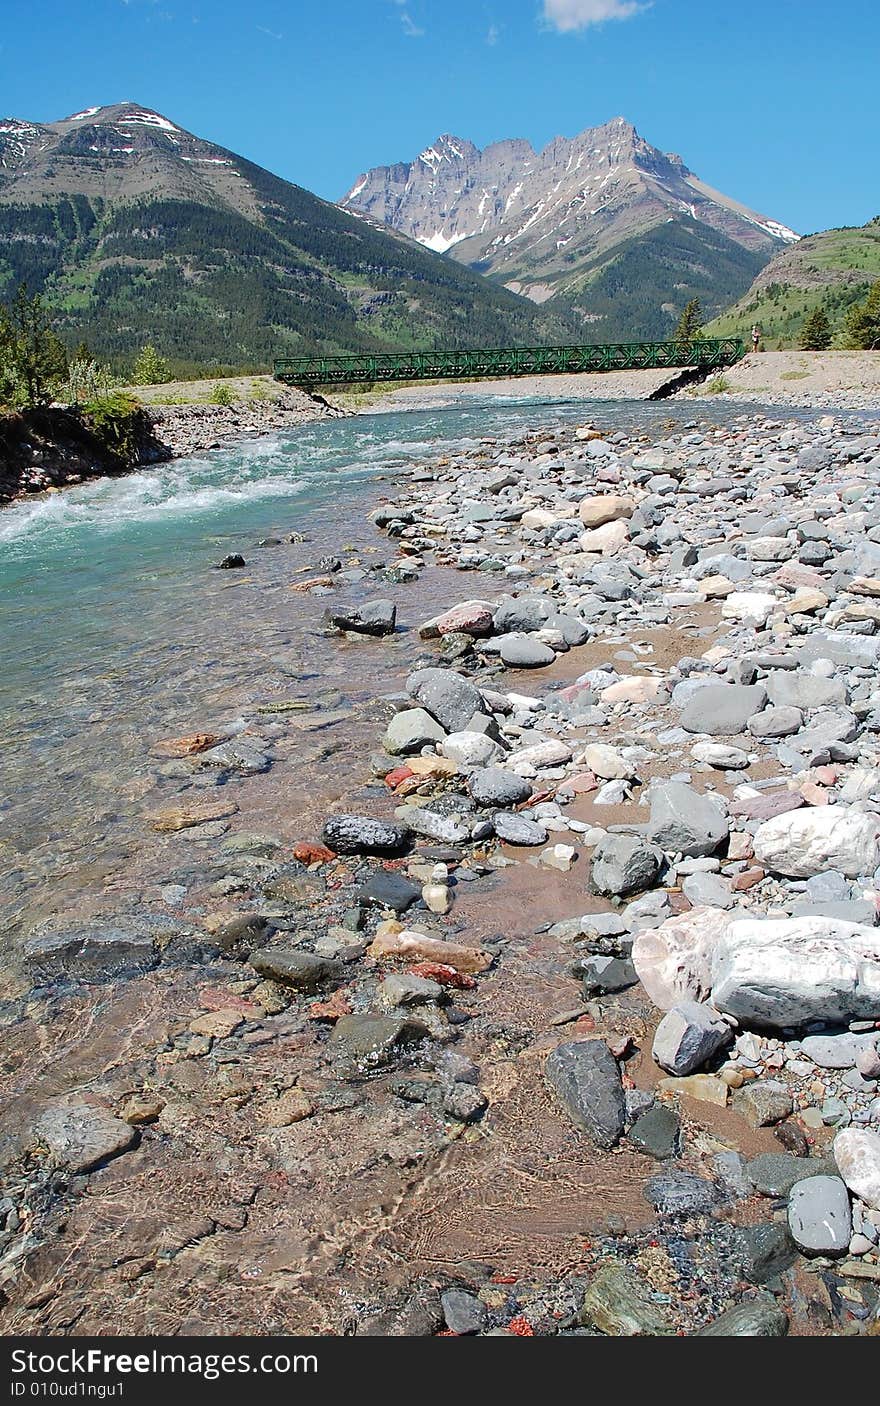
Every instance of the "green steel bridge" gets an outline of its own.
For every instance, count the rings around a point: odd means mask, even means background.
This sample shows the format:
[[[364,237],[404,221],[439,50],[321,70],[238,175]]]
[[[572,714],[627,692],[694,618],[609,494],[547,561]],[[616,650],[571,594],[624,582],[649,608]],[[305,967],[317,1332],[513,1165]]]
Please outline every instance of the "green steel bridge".
[[[745,355],[745,343],[739,338],[699,339],[689,343],[667,341],[443,351],[429,351],[331,356],[287,357],[274,361],[274,379],[304,389],[335,385],[407,381],[508,377],[544,374],[621,371],[642,369],[709,370],[731,366]]]

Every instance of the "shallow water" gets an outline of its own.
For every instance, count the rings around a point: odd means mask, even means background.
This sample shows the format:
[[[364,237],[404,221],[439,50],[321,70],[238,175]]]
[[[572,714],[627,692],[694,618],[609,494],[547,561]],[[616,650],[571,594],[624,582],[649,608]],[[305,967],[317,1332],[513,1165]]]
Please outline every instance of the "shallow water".
[[[249,700],[295,696],[312,707],[355,708],[392,685],[377,678],[375,649],[382,649],[382,676],[418,647],[413,640],[349,649],[326,637],[320,626],[326,600],[288,590],[328,552],[365,563],[392,558],[394,551],[365,518],[383,490],[377,482],[409,466],[472,448],[482,438],[577,421],[607,427],[666,430],[705,417],[727,425],[746,412],[743,406],[538,401],[514,397],[418,411],[361,416],[314,424],[12,506],[0,515],[0,903],[25,927],[42,916],[75,909],[84,895],[107,889],[135,896],[149,859],[143,812],[177,794],[147,757],[152,741],[234,721]],[[351,598],[389,594],[405,605],[409,624],[433,602],[428,585],[391,588],[380,578],[348,589]],[[296,530],[307,538],[301,545],[255,550],[256,540]],[[249,564],[245,572],[214,572],[210,567],[230,551],[241,551]],[[314,765],[315,747],[302,744],[302,766]],[[262,780],[238,783],[258,796]]]

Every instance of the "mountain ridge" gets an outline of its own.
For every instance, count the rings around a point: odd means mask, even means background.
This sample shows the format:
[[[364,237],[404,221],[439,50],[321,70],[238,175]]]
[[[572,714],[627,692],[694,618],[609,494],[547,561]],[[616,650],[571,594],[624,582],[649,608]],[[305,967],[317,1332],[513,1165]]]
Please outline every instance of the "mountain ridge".
[[[275,355],[461,345],[510,340],[549,341],[571,338],[574,327],[564,310],[547,314],[477,273],[442,259],[403,235],[345,211],[227,149],[195,135],[143,104],[125,102],[88,108],[54,123],[34,123],[15,118],[0,119],[0,297],[9,297],[18,281],[46,294],[68,343],[85,338],[96,353],[120,363],[130,360],[145,341],[154,341],[177,368],[264,368]]]
[[[571,138],[556,137],[538,152],[523,138],[504,139],[480,150],[474,143],[446,132],[411,162],[400,162],[361,173],[341,202],[343,208],[369,215],[540,303],[572,304],[586,322],[610,322],[609,314],[590,307],[592,291],[600,307],[616,277],[608,269],[626,251],[631,275],[636,272],[632,240],[646,239],[646,278],[659,295],[650,314],[650,336],[669,328],[678,310],[693,295],[709,296],[710,312],[736,299],[748,286],[762,263],[799,236],[786,226],[715,190],[689,169],[680,156],[653,148],[624,117],[618,117]],[[659,229],[671,222],[683,247],[657,250]],[[717,260],[724,269],[713,290],[711,266]]]

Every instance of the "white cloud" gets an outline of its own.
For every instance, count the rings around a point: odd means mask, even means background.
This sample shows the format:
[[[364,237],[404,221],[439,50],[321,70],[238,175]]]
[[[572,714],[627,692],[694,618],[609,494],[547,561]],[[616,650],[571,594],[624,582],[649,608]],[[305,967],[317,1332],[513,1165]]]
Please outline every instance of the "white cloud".
[[[416,24],[409,13],[406,7],[410,0],[392,0],[392,3],[398,6],[401,11],[400,16],[400,20],[403,31],[406,36],[412,38],[419,38],[425,35],[425,29]]]
[[[425,33],[424,29],[415,24],[408,12],[404,10],[401,13],[400,18],[404,33],[409,37],[414,38],[422,37]]]
[[[625,20],[649,7],[640,0],[544,0],[543,17],[547,23],[561,32],[574,32],[611,20]]]
[[[486,43],[490,46],[494,46],[498,43],[500,36],[500,29],[498,25],[494,23],[491,23],[488,30],[486,38]]]

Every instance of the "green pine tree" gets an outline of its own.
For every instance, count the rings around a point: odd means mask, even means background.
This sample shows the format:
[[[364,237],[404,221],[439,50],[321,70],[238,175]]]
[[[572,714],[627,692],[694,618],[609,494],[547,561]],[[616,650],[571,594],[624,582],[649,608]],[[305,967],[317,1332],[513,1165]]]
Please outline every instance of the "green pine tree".
[[[830,322],[824,308],[820,305],[807,315],[802,324],[799,341],[800,349],[819,351],[830,348],[832,334]]]
[[[67,375],[67,355],[64,347],[54,330],[50,316],[40,296],[29,296],[26,285],[22,284],[18,289],[10,307],[0,312],[0,399],[26,410],[49,404]]]
[[[844,334],[847,345],[856,349],[871,350],[880,349],[880,279],[872,285],[864,302],[856,304],[850,308],[845,321]]]
[[[703,318],[701,304],[699,298],[693,298],[687,303],[682,312],[673,336],[672,340],[688,345],[699,338],[703,325]]]
[[[168,382],[171,378],[169,367],[164,357],[160,355],[152,343],[148,343],[143,348],[137,358],[133,370],[133,385],[154,385]]]

